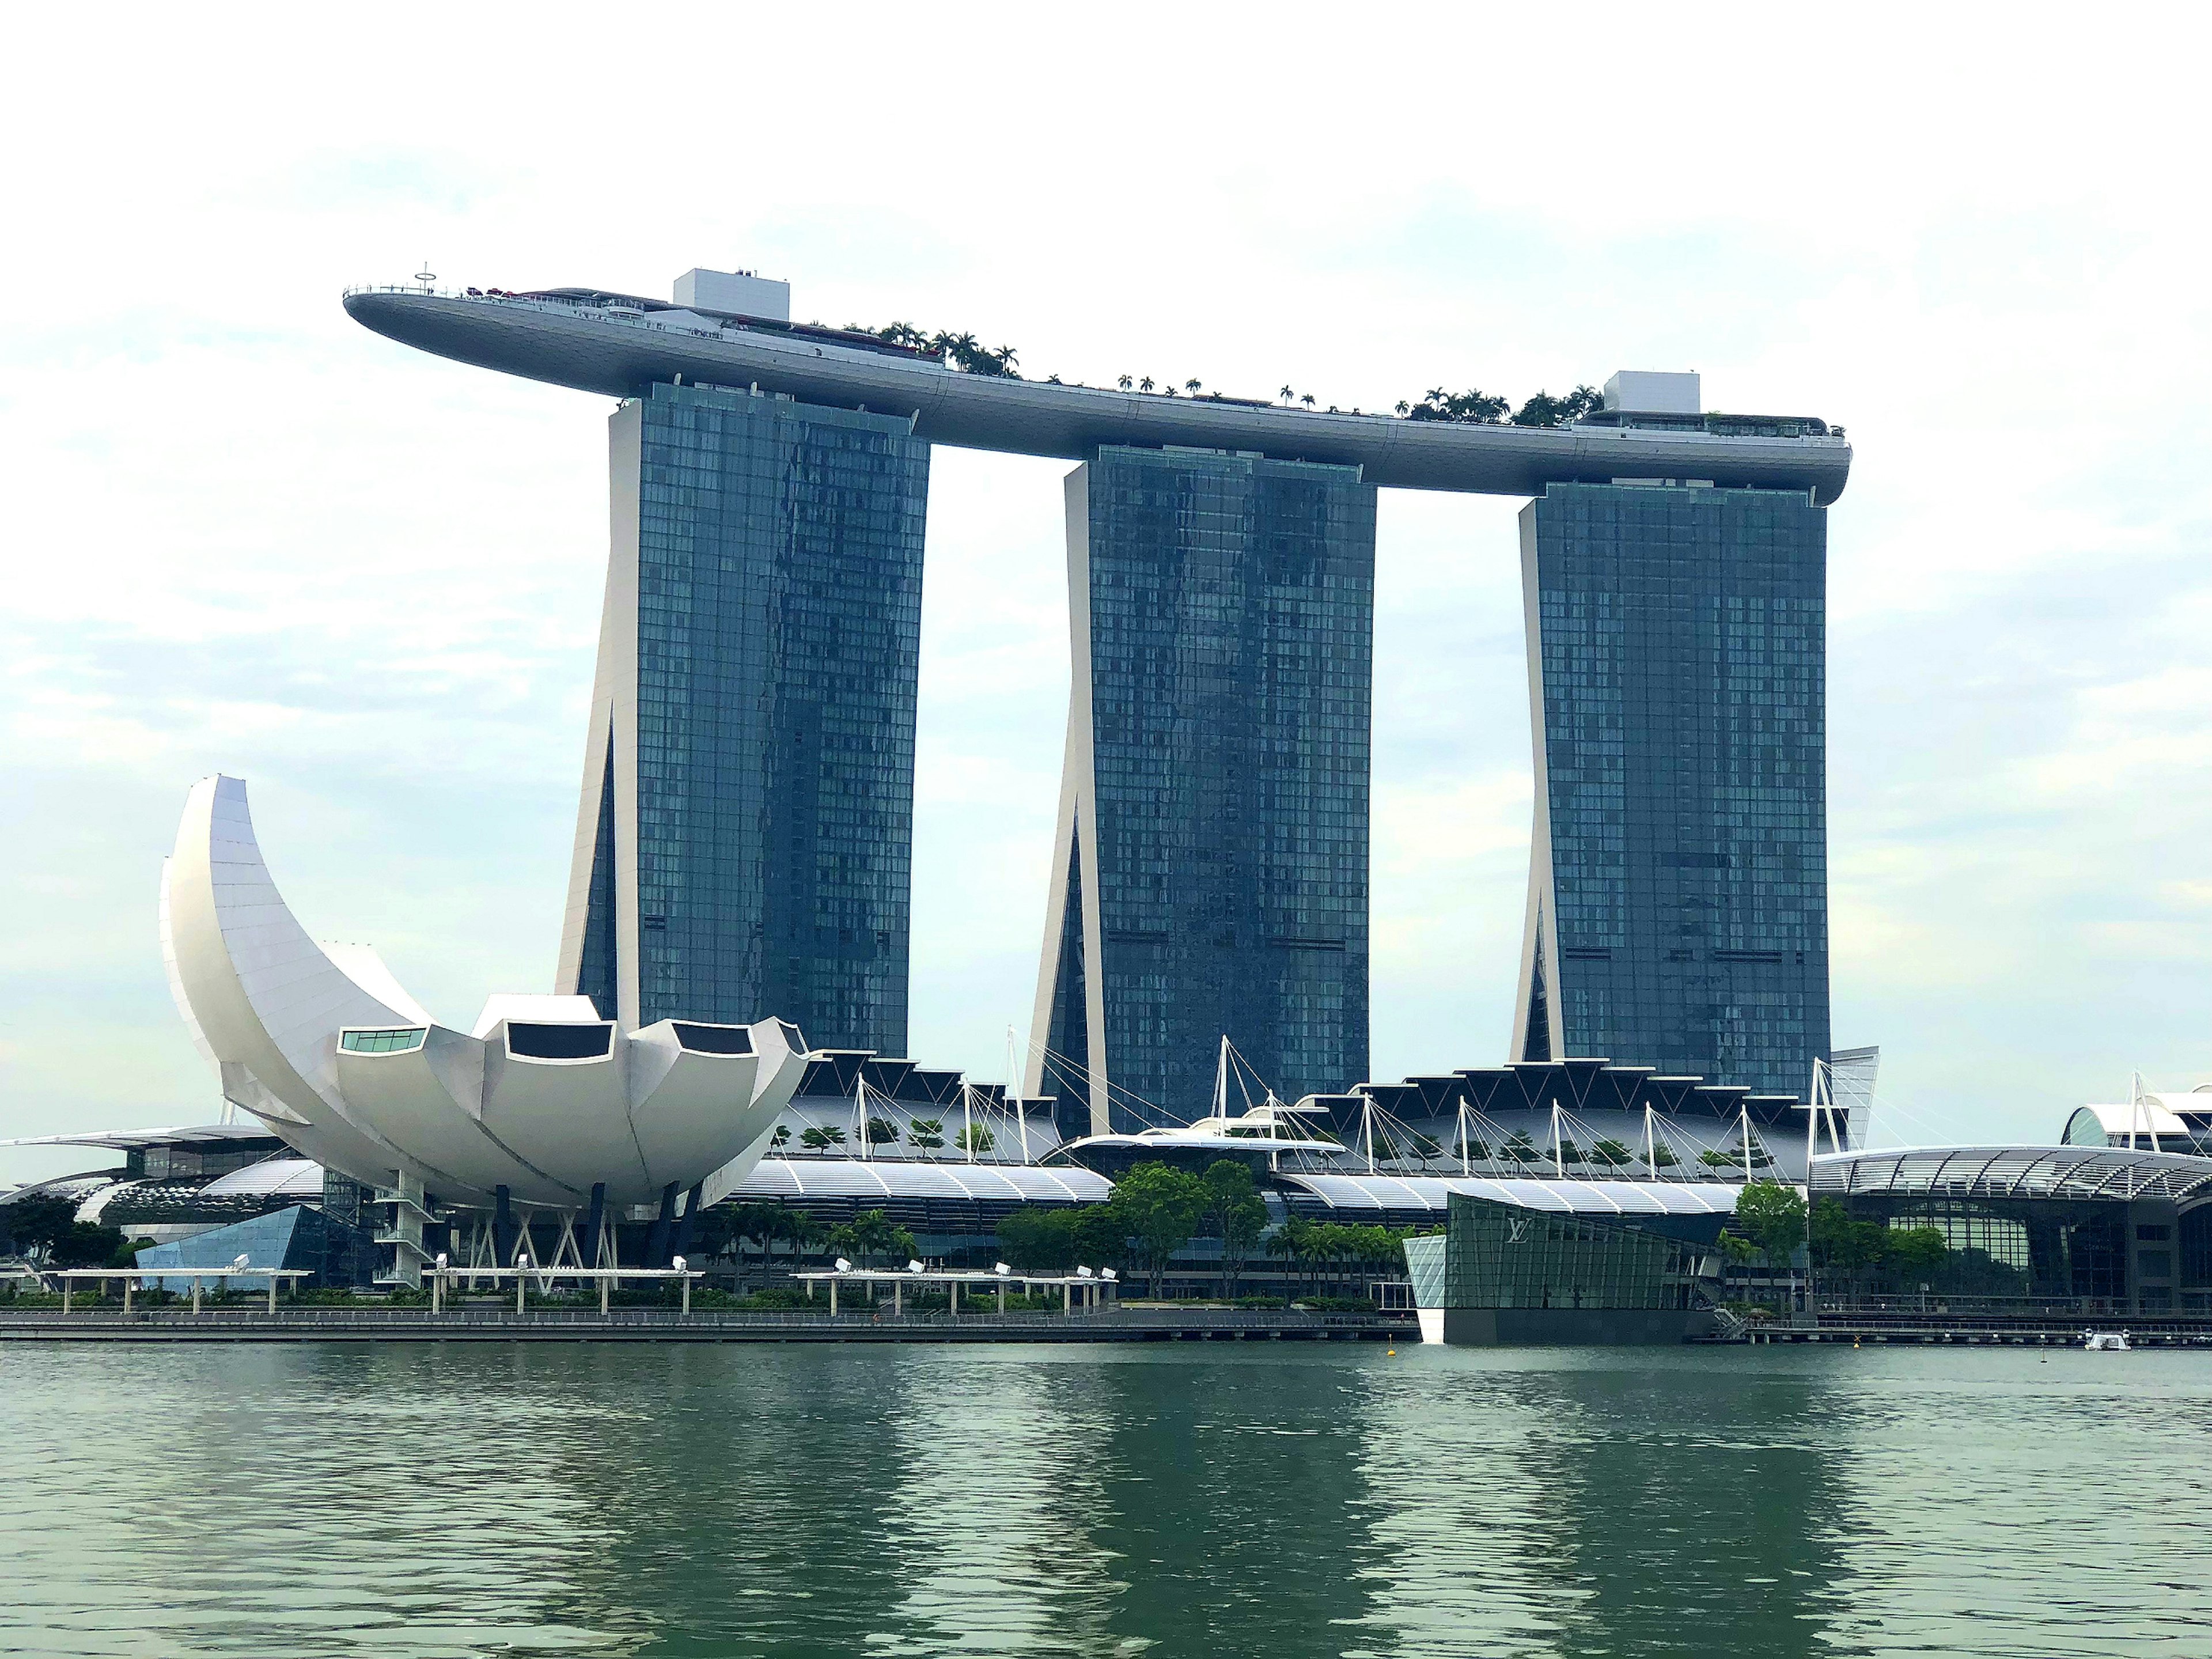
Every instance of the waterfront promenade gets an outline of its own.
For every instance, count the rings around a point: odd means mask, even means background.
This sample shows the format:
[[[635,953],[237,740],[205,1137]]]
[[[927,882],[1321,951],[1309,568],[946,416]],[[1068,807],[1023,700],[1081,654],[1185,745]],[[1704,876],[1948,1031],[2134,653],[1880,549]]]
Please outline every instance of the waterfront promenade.
[[[432,1313],[426,1309],[305,1307],[138,1310],[126,1314],[115,1309],[0,1310],[0,1342],[438,1342],[1098,1343],[1279,1340],[1419,1340],[1411,1314],[1120,1307],[1092,1312],[949,1315],[939,1313],[679,1311],[674,1309],[530,1310],[471,1306]]]

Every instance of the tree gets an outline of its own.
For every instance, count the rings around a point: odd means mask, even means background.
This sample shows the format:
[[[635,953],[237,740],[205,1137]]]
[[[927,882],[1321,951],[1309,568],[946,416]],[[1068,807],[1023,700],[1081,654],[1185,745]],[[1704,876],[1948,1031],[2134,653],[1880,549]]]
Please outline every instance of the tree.
[[[1316,401],[1314,394],[1308,392],[1301,395],[1299,401],[1310,410],[1313,408]]]
[[[859,1212],[849,1221],[830,1229],[827,1242],[835,1249],[848,1252],[865,1267],[878,1255],[897,1253],[902,1247],[909,1257],[915,1250],[912,1235],[891,1222],[884,1211],[878,1208]]]
[[[1185,390],[1189,393],[1194,395],[1201,389],[1202,383],[1198,378],[1191,378],[1185,382]]]
[[[866,1134],[870,1146],[895,1145],[900,1138],[899,1129],[894,1122],[886,1119],[870,1117],[866,1121]]]
[[[1127,391],[1133,387],[1133,377],[1125,373],[1118,376],[1116,383],[1120,390]]]
[[[1436,386],[1408,409],[1401,407],[1407,418],[1417,421],[1437,421],[1460,423],[1499,423],[1512,408],[1508,399],[1475,389],[1453,393]]]
[[[1885,1237],[1885,1264],[1897,1268],[1909,1281],[1934,1273],[1944,1266],[1949,1252],[1945,1234],[1938,1228],[1924,1226],[1887,1231]]]
[[[971,1123],[954,1138],[954,1146],[960,1150],[980,1155],[992,1151],[995,1145],[995,1134],[983,1125]]]
[[[1793,1186],[1765,1179],[1749,1182],[1738,1192],[1735,1210],[1736,1224],[1771,1268],[1785,1267],[1807,1235],[1807,1210],[1804,1196]]]
[[[917,1119],[908,1121],[908,1139],[909,1145],[924,1149],[940,1149],[945,1144],[942,1120],[935,1119]]]
[[[1202,1178],[1160,1162],[1136,1164],[1116,1184],[1108,1207],[1115,1212],[1123,1231],[1137,1242],[1140,1262],[1148,1273],[1152,1295],[1159,1297],[1168,1261],[1189,1239],[1210,1203],[1210,1190]]]
[[[46,1265],[56,1268],[91,1267],[133,1265],[131,1243],[118,1228],[77,1221],[76,1203],[51,1194],[35,1194],[0,1207],[0,1232],[13,1237],[15,1249],[22,1254],[43,1259]]]
[[[1626,1144],[1617,1139],[1607,1138],[1595,1142],[1590,1151],[1590,1161],[1607,1168],[1617,1169],[1625,1167],[1636,1161],[1636,1155]]]
[[[1246,1261],[1267,1230],[1268,1217],[1266,1204],[1256,1190],[1249,1164],[1236,1159],[1220,1159],[1208,1167],[1203,1178],[1208,1192],[1208,1214],[1222,1237],[1224,1292],[1233,1298]]]
[[[1145,392],[1150,392],[1154,389],[1155,382],[1151,376],[1141,377],[1138,384],[1139,391]]]
[[[1286,384],[1279,389],[1279,396],[1286,402],[1293,400],[1295,395],[1293,388]]]
[[[1075,1266],[1074,1243],[1069,1212],[1040,1206],[1021,1206],[1000,1220],[996,1229],[1000,1249],[1011,1266],[1039,1273],[1064,1273]]]
[[[845,1143],[846,1136],[842,1129],[834,1126],[820,1126],[806,1128],[800,1136],[802,1146],[810,1150],[824,1151]]]
[[[816,1254],[827,1239],[829,1228],[814,1216],[804,1211],[786,1208],[783,1212],[782,1232],[790,1244],[794,1262],[802,1256]]]
[[[1530,398],[1510,417],[1513,424],[1526,427],[1558,427],[1603,408],[1602,393],[1586,385],[1580,385],[1566,396],[1557,398],[1541,391]]]
[[[1302,1217],[1292,1215],[1268,1239],[1265,1247],[1267,1255],[1283,1260],[1287,1268],[1295,1267],[1302,1269],[1315,1259],[1313,1252],[1315,1225]],[[1301,1270],[1298,1281],[1303,1283],[1304,1273]]]
[[[779,1150],[787,1146],[791,1138],[791,1131],[788,1124],[778,1123],[770,1139],[771,1150]]]

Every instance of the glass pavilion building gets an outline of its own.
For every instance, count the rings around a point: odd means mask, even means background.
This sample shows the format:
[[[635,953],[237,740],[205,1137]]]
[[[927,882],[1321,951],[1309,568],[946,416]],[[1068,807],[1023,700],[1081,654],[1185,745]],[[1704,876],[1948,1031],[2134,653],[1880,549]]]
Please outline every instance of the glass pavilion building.
[[[1092,1133],[1127,1130],[1203,1116],[1211,1096],[1223,1036],[1285,1099],[1339,1089],[1367,1067],[1370,737],[1376,493],[1356,469],[1225,454],[1103,447],[1066,481],[1073,684],[1064,779],[1026,1092],[1086,1103]]]
[[[928,451],[904,417],[815,407],[745,391],[654,383],[611,417],[613,542],[557,989],[586,995],[628,1030],[668,1018],[744,1024],[772,1007],[822,1046],[902,1052],[906,1045],[915,724]]]
[[[1825,783],[1825,511],[1804,493],[1655,481],[1552,483],[1522,512],[1521,533],[1536,780],[1536,811],[1513,1052],[1522,1060],[1605,1056],[1743,1085],[1760,1093],[1805,1095],[1813,1059],[1829,1051]]]

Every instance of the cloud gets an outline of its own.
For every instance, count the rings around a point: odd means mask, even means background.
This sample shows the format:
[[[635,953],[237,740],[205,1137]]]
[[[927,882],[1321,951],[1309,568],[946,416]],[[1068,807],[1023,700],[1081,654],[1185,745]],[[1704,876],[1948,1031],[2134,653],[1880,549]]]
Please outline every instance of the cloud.
[[[2205,21],[2171,11],[2062,32],[1939,13],[1858,21],[1724,7],[1689,18],[1612,5],[1553,14],[1270,12],[1124,8],[1113,31],[1034,8],[932,15],[823,6],[748,23],[747,62],[837,65],[833,116],[811,75],[752,74],[742,106],[670,87],[668,40],[721,38],[720,14],[677,9],[647,34],[528,28],[489,11],[441,19],[439,52],[334,13],[143,14],[122,31],[61,8],[26,15],[10,38],[31,76],[0,111],[12,177],[0,417],[7,605],[0,620],[0,820],[11,837],[0,1031],[0,1132],[204,1115],[208,1085],[169,1012],[150,943],[153,875],[190,781],[217,767],[247,775],[279,879],[314,928],[372,938],[435,1008],[464,1017],[484,991],[546,982],[565,881],[605,542],[604,401],[440,362],[363,332],[338,307],[343,285],[433,267],[446,281],[659,290],[689,265],[744,264],[792,276],[800,316],[924,321],[1015,343],[1027,368],[1103,382],[1123,370],[1378,408],[1437,384],[1554,390],[1626,367],[1699,368],[1717,406],[1822,413],[1848,424],[1859,459],[1832,524],[1831,825],[1838,1040],[1883,1042],[1887,1078],[1960,1133],[2035,1133],[2130,1066],[2175,1079],[2209,1070],[2203,886],[2212,822],[2202,659],[2212,598],[2203,380],[2212,337],[2194,126]],[[1468,1064],[1503,1053],[1525,882],[1528,741],[1513,502],[1388,494],[1382,504],[1376,613],[1375,1070]],[[990,1075],[1032,994],[1068,672],[1058,464],[939,453],[933,462],[918,790],[915,1053]],[[82,68],[98,64],[102,118],[82,120]]]

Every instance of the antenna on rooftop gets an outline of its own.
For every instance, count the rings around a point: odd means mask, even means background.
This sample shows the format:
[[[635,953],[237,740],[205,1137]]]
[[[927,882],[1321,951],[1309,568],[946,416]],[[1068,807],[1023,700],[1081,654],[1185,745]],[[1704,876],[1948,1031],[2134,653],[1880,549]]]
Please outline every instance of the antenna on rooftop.
[[[422,263],[423,268],[416,274],[414,279],[427,292],[436,281],[435,273],[430,270],[427,258]]]

